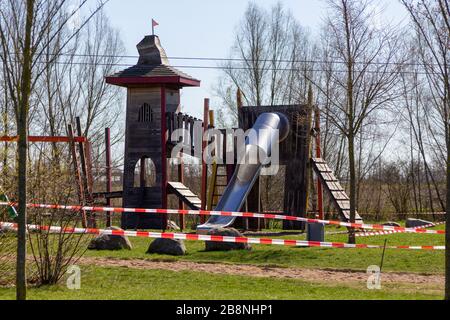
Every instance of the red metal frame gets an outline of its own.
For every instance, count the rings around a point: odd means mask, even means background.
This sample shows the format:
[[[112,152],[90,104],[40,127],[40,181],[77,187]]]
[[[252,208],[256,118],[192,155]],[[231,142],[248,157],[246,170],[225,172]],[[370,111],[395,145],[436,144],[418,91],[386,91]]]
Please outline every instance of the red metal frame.
[[[105,131],[105,135],[106,157],[106,192],[110,193],[112,190],[112,178],[111,157],[111,137],[110,128],[106,128]],[[111,214],[109,211],[106,216],[106,223],[107,227],[112,227]],[[111,199],[107,197],[106,202],[107,206],[111,206]]]
[[[178,180],[179,182],[184,184],[184,168],[183,153],[181,153],[179,160],[180,162],[178,166]],[[182,232],[185,228],[185,222],[184,215],[180,214],[179,217],[180,228]],[[178,206],[180,210],[184,210],[185,208],[184,203],[180,198],[179,200],[179,204]]]
[[[84,203],[86,196],[89,196],[89,191],[90,187],[88,181],[89,180],[87,172],[84,175],[86,179],[84,180],[85,184],[83,186],[83,180],[81,174],[79,170],[79,161],[76,153],[76,149],[75,144],[79,143],[80,152],[82,155],[84,151],[83,144],[89,147],[89,142],[87,138],[81,136],[75,137],[72,125],[68,125],[69,137],[61,136],[28,136],[27,139],[28,142],[37,143],[69,143],[70,145],[73,160],[73,164],[76,178],[78,186],[78,195],[80,203]],[[19,139],[19,136],[0,136],[0,142],[10,142],[17,143]],[[82,226],[87,228],[87,220],[86,213],[82,211]],[[86,169],[86,162],[83,167]],[[95,219],[94,221],[94,227],[95,225]]]
[[[37,142],[50,143],[55,142],[68,143],[72,142],[71,138],[69,137],[57,136],[52,137],[44,136],[29,136],[28,138],[28,142]],[[19,137],[17,136],[4,136],[0,137],[0,142],[18,142]],[[74,136],[73,141],[77,143],[83,143],[87,142],[87,138],[85,137],[75,137]]]
[[[180,162],[178,166],[178,182],[185,184],[184,183],[184,169],[183,152],[181,152],[179,156],[179,160]],[[184,215],[180,214],[179,217],[179,222],[181,231],[182,231],[186,228]],[[185,208],[184,202],[180,199],[179,198],[179,202],[178,206],[180,210],[184,210]],[[180,108],[181,104],[181,99],[179,94],[178,96],[178,105]],[[193,137],[190,138],[193,139]]]

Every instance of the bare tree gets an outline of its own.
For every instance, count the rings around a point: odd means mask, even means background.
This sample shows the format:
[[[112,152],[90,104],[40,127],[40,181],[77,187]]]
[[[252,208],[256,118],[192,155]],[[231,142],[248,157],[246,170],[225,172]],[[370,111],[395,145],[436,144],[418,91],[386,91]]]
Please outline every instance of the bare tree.
[[[285,9],[281,3],[274,6],[269,12],[255,3],[251,2],[248,7],[241,22],[236,29],[236,37],[230,53],[230,60],[221,66],[224,70],[224,76],[220,79],[215,91],[217,96],[221,99],[223,109],[219,114],[219,123],[223,122],[221,115],[228,114],[231,121],[235,123],[237,119],[237,113],[235,95],[237,89],[241,90],[244,105],[263,105],[296,104],[305,102],[307,97],[308,83],[305,76],[312,77],[312,64],[306,61],[311,59],[312,49],[308,34],[300,25],[289,10]]]
[[[328,35],[323,44],[328,53],[324,58],[331,60],[325,61],[324,72],[329,73],[324,77],[326,83],[314,81],[321,94],[326,95],[329,106],[324,112],[332,123],[346,139],[349,174],[350,204],[351,211],[350,216],[351,221],[355,222],[357,198],[357,147],[358,135],[365,126],[375,123],[380,112],[386,111],[397,95],[395,88],[399,70],[397,53],[400,42],[398,35],[389,26],[376,26],[373,20],[376,14],[371,8],[371,1],[339,0],[328,0],[330,13],[325,21],[324,30]],[[349,242],[354,243],[356,239],[352,230],[349,235]]]
[[[409,12],[416,30],[419,50],[425,70],[428,83],[432,98],[428,101],[428,105],[434,107],[436,119],[444,138],[446,151],[445,151],[447,178],[446,207],[446,293],[446,300],[450,300],[450,253],[449,249],[450,243],[450,205],[450,158],[450,69],[449,65],[450,61],[450,2],[447,0],[417,0],[411,1],[401,0],[405,7]]]
[[[405,163],[400,160],[396,162],[387,163],[383,166],[382,177],[387,186],[386,191],[387,198],[394,208],[395,212],[398,214],[407,213],[409,209],[410,191],[410,176]]]
[[[42,60],[47,49],[68,23],[70,19],[86,5],[87,0],[83,0],[75,10],[68,11],[68,0],[5,0],[0,7],[0,56],[9,94],[9,98],[12,102],[19,137],[18,146],[18,188],[19,216],[18,220],[19,226],[17,256],[17,298],[21,300],[26,299],[26,229],[27,213],[26,209],[27,199],[28,128],[29,124],[30,100],[39,79],[46,67]],[[94,15],[103,7],[107,0],[99,2],[98,6],[87,19],[66,38],[62,42],[54,56],[56,58]],[[50,36],[46,31],[51,30]]]
[[[120,121],[123,114],[119,103],[122,96],[120,91],[117,87],[105,85],[104,77],[114,72],[124,49],[118,31],[112,28],[109,21],[104,12],[99,12],[73,40],[66,47],[63,54],[58,56],[54,59],[54,52],[60,49],[61,41],[70,30],[64,30],[52,46],[48,48],[44,58],[47,66],[37,86],[35,103],[31,111],[31,129],[39,135],[49,135],[54,136],[67,134],[67,126],[72,123],[75,117],[81,117],[83,130],[82,135],[88,137],[91,144],[94,158],[99,158],[104,149],[103,136],[105,127],[117,128],[116,123]],[[55,165],[58,165],[61,151],[60,145],[53,143],[51,147]],[[121,130],[113,129],[112,140],[113,144],[122,139],[124,134]],[[78,79],[85,79],[85,81],[78,81]]]

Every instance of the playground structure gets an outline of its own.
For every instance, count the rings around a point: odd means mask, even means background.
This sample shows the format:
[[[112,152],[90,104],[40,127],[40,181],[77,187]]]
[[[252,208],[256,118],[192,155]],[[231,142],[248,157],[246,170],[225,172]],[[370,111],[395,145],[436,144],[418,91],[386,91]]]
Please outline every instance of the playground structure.
[[[72,159],[74,174],[77,186],[78,203],[93,204],[95,200],[95,196],[93,192],[94,181],[92,171],[91,144],[87,138],[82,136],[81,120],[77,116],[76,121],[77,132],[78,136],[75,136],[73,126],[69,123],[67,130],[69,136],[55,136],[51,137],[43,136],[28,136],[28,142],[33,143],[68,143]],[[87,226],[96,227],[95,215],[93,215],[88,218],[83,210],[81,220],[82,226],[86,228]],[[18,142],[18,137],[2,136],[4,137],[0,137],[0,142],[14,143]],[[8,199],[7,194],[1,194],[4,200]],[[109,129],[106,129],[107,137],[109,137]]]
[[[235,160],[233,164],[225,164],[213,163],[209,169],[204,158],[206,143],[202,137],[207,130],[214,127],[214,115],[209,109],[209,100],[205,99],[203,121],[180,112],[180,90],[185,87],[200,87],[200,81],[170,66],[166,53],[162,46],[158,37],[153,35],[145,37],[137,46],[139,53],[139,59],[136,65],[106,78],[107,83],[127,88],[127,99],[124,173],[122,193],[105,194],[106,198],[123,197],[123,208],[167,208],[168,194],[175,194],[179,199],[179,210],[186,206],[191,209],[240,211],[245,206],[247,211],[262,212],[259,175],[262,165],[237,164],[237,147],[233,140]],[[310,171],[313,167],[332,199],[344,221],[349,221],[349,199],[329,168],[321,159],[311,160],[312,126],[312,115],[315,108],[311,99],[306,105],[270,106],[243,106],[238,93],[239,129],[246,131],[252,128],[257,131],[261,129],[279,130],[284,135],[280,144],[280,165],[285,167],[284,212],[289,215],[305,217],[308,207],[308,196]],[[181,141],[184,146],[179,155],[182,159],[182,153],[193,154],[202,160],[202,185],[200,197],[196,195],[184,185],[183,176],[184,168],[181,160],[178,168],[179,178],[176,182],[168,181],[167,169],[172,150]],[[137,213],[127,213],[122,215],[122,229],[167,229],[167,217],[159,215],[144,215]],[[220,218],[216,217],[210,219],[206,224],[203,218],[199,230],[221,227],[235,226],[242,229],[259,230],[263,227],[262,219],[252,219]],[[244,154],[254,147],[270,157],[270,149],[276,142],[272,133],[267,136],[260,136],[252,141],[247,140]],[[305,229],[304,223],[284,221],[283,228],[293,230]],[[178,129],[184,129],[188,136],[183,136],[180,141],[172,141],[172,134]],[[227,135],[225,130],[221,130],[223,142],[220,147],[222,154],[227,154]],[[154,171],[155,180],[151,182],[146,180],[146,171],[150,166]],[[140,180],[137,186],[134,178],[136,169],[140,170]],[[183,218],[180,217],[181,228],[184,228]],[[201,153],[195,153],[200,145]]]
[[[169,193],[179,198],[179,209],[231,211],[265,212],[261,205],[260,174],[263,167],[263,158],[254,164],[238,163],[238,159],[256,151],[270,158],[272,147],[279,144],[279,165],[285,167],[283,211],[286,215],[305,218],[308,208],[311,170],[315,171],[318,178],[317,191],[318,217],[323,220],[322,187],[327,192],[339,213],[341,220],[350,222],[350,205],[349,198],[320,153],[320,110],[314,105],[311,92],[307,104],[301,105],[267,106],[243,106],[240,90],[237,97],[239,128],[246,132],[251,129],[259,133],[254,137],[247,137],[243,150],[238,149],[234,135],[231,142],[234,162],[207,164],[204,155],[207,143],[203,137],[207,130],[214,128],[214,114],[209,107],[209,100],[205,99],[203,121],[180,111],[180,90],[185,87],[200,87],[200,81],[170,66],[165,50],[161,46],[158,36],[145,36],[137,46],[139,57],[137,65],[105,78],[108,84],[125,87],[127,91],[127,97],[123,184],[123,191],[112,192],[110,132],[107,128],[105,133],[106,155],[106,192],[94,192],[93,187],[91,151],[89,141],[82,134],[80,117],[76,119],[78,137],[75,136],[71,125],[68,129],[69,137],[28,137],[31,142],[65,142],[70,144],[77,184],[79,203],[87,205],[102,204],[110,207],[111,199],[122,199],[122,208],[167,209]],[[213,216],[207,222],[202,214],[201,223],[197,228],[199,233],[205,233],[210,229],[224,227],[235,227],[239,229],[257,231],[264,228],[264,218],[258,218]],[[122,212],[121,227],[126,230],[151,229],[167,230],[168,224],[168,214]],[[184,183],[183,153],[199,158],[202,166],[201,193],[198,197]],[[172,152],[180,142],[184,145],[178,154],[178,181],[168,181],[168,167]],[[227,130],[220,129],[222,144],[218,143],[215,152],[224,155],[229,154]],[[305,230],[305,221],[283,220],[283,229],[288,230]],[[88,215],[82,210],[82,227],[96,227],[95,212]],[[186,134],[174,141],[171,136],[179,129],[183,129]],[[316,143],[316,157],[312,157],[312,139],[315,133]],[[179,214],[180,228],[185,229],[184,216]],[[0,141],[16,141],[17,137],[3,137]],[[111,226],[111,214],[107,213],[106,225]],[[135,171],[139,171],[139,182],[135,178]],[[357,222],[362,222],[361,216],[357,215]],[[313,129],[313,112],[315,116],[315,125]]]
[[[306,105],[268,106],[243,106],[241,94],[238,89],[237,101],[239,129],[245,133],[252,128],[256,135],[247,134],[243,148],[239,148],[235,136],[231,137],[231,152],[233,161],[222,163],[215,157],[211,164],[206,161],[208,139],[204,138],[210,128],[221,136],[214,138],[214,156],[230,154],[227,130],[214,128],[214,114],[209,108],[209,100],[205,99],[203,121],[180,112],[180,90],[184,87],[195,87],[200,85],[200,81],[170,66],[165,52],[156,36],[146,36],[138,46],[140,57],[137,65],[106,78],[107,83],[127,88],[127,101],[123,182],[123,191],[112,192],[112,178],[110,129],[105,129],[106,161],[106,192],[95,192],[92,171],[91,146],[87,138],[81,136],[81,118],[76,118],[77,136],[75,136],[72,126],[68,125],[68,137],[28,137],[30,142],[69,143],[77,186],[79,206],[27,204],[32,208],[78,211],[82,216],[82,228],[63,228],[55,226],[27,226],[32,229],[71,233],[106,234],[137,237],[297,246],[345,248],[381,248],[373,245],[356,245],[324,242],[324,225],[331,225],[363,230],[378,230],[359,234],[362,236],[397,233],[418,233],[443,234],[443,231],[425,230],[433,224],[406,228],[364,224],[358,213],[355,222],[350,222],[350,201],[344,189],[326,162],[321,158],[320,141],[320,111],[313,103],[311,89]],[[283,215],[264,213],[261,203],[260,176],[266,158],[271,158],[272,146],[279,146],[279,166],[285,166]],[[284,230],[308,230],[307,241],[219,236],[208,234],[211,229],[234,227],[238,229],[256,231],[263,229],[267,219],[282,221]],[[200,159],[202,168],[200,197],[191,191],[184,183],[184,166],[182,160],[185,154]],[[197,227],[197,235],[178,233],[166,233],[169,214],[178,214],[181,228],[185,228],[184,215],[200,215],[200,223]],[[317,219],[307,218],[312,169],[317,177]],[[97,229],[96,212],[106,212],[106,227],[112,226],[112,213],[121,213],[122,231]],[[322,191],[327,193],[339,214],[340,221],[324,220]],[[174,155],[178,158],[178,181],[168,181],[168,163]],[[397,246],[392,248],[418,250],[444,250],[443,246]],[[175,195],[179,200],[179,209],[168,209],[168,194]],[[253,152],[259,155],[254,163],[238,162],[240,158],[245,158]],[[111,199],[122,199],[122,208],[111,208]],[[4,197],[0,205],[14,208],[17,204]],[[0,222],[0,227],[17,228],[17,224]],[[0,141],[15,142],[18,137],[0,137]],[[162,229],[164,233],[136,231],[146,229]],[[313,138],[315,138],[315,157],[312,156]],[[181,128],[182,135],[176,135]]]

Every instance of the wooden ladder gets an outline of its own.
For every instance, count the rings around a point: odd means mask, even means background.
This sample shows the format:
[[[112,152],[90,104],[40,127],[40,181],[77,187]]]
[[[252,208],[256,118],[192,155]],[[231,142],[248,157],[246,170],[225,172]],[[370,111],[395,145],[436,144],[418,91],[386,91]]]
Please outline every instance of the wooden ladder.
[[[212,173],[209,180],[208,187],[209,185],[207,200],[207,210],[214,210],[218,203],[220,198],[223,194],[224,191],[227,186],[227,174],[225,165],[220,165],[214,162],[212,166]]]
[[[314,158],[311,160],[313,168],[320,180],[324,188],[330,196],[341,217],[341,221],[350,222],[350,199],[334,174],[334,173],[323,159],[319,158]],[[356,217],[355,222],[362,223],[363,221],[360,215],[356,211]]]

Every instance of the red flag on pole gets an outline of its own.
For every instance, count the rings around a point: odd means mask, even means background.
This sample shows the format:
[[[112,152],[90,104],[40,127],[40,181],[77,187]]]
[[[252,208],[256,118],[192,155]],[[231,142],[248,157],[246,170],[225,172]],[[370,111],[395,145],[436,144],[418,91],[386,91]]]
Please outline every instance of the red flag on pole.
[[[154,36],[154,29],[156,26],[160,26],[158,25],[160,24],[153,19],[152,20],[152,33]]]

